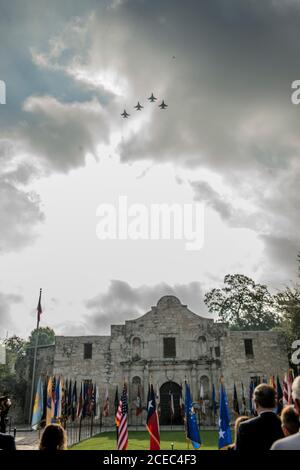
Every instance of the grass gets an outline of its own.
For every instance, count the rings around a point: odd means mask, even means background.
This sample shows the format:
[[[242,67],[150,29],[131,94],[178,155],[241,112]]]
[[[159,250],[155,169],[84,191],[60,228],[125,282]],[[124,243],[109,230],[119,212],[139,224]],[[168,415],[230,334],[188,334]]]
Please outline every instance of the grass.
[[[71,447],[71,450],[116,450],[116,432],[107,432],[81,442]],[[171,450],[171,443],[174,443],[174,450],[187,450],[187,443],[185,437],[184,432],[180,431],[161,431],[161,450]],[[129,431],[129,441],[128,450],[149,450],[149,435],[147,431]],[[217,450],[218,436],[216,431],[201,431],[202,448],[204,450]],[[193,450],[191,443],[189,449]]]

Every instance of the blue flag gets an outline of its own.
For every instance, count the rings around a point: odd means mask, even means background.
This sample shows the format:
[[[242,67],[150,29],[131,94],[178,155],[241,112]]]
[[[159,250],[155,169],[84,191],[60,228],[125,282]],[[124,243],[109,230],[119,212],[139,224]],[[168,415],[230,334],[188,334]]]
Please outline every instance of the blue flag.
[[[220,392],[220,405],[219,428],[219,436],[218,445],[219,449],[229,445],[232,443],[232,439],[230,425],[230,415],[229,410],[228,401],[224,385],[221,383]]]
[[[31,424],[32,428],[36,430],[38,427],[42,419],[44,408],[44,391],[42,381],[40,376],[37,385],[36,393],[34,402],[32,418],[32,422]]]
[[[201,441],[200,436],[197,420],[196,414],[194,410],[192,402],[192,398],[189,385],[185,382],[185,406],[186,428],[186,432],[187,436],[191,441],[194,449],[199,449],[201,445]]]

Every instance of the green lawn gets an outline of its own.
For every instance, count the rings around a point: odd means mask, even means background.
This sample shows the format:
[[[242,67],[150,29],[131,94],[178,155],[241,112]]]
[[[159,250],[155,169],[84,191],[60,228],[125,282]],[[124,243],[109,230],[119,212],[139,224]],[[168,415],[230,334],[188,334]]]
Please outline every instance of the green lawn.
[[[116,432],[107,432],[84,441],[70,448],[73,450],[115,450],[116,446]],[[171,450],[171,443],[174,442],[174,449],[182,449],[187,450],[187,441],[186,443],[184,432],[180,431],[161,431],[161,449],[166,450]],[[149,435],[147,431],[129,431],[129,443],[128,450],[149,450]],[[207,450],[213,450],[217,449],[218,436],[216,431],[201,431],[202,449]],[[192,450],[192,446],[190,445],[190,450]]]

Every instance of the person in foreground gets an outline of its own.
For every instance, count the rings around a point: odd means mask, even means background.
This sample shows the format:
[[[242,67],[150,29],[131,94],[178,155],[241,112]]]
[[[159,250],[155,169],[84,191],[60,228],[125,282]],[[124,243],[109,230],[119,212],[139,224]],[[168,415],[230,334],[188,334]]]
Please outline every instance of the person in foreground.
[[[16,446],[14,437],[10,435],[2,433],[0,433],[0,450],[5,450],[12,451],[16,450]]]
[[[277,441],[272,445],[271,450],[300,450],[300,434],[299,430],[300,422],[300,375],[294,381],[292,387],[292,395],[294,402],[294,406],[296,414],[297,412],[299,422],[298,427],[298,431],[294,434],[284,438]]]
[[[67,440],[65,431],[61,425],[57,424],[49,424],[45,429],[42,435],[40,443],[39,450],[52,451],[58,451],[67,449]]]
[[[240,416],[236,419],[234,427],[235,433],[235,439],[234,443],[228,446],[227,449],[228,450],[235,450],[236,448],[236,441],[239,428],[239,427],[241,423],[246,421],[249,420],[249,417],[245,415],[241,415],[243,416]]]
[[[236,444],[236,451],[249,451],[253,452],[268,451],[275,441],[284,437],[281,425],[281,420],[276,414],[275,410],[276,406],[275,390],[272,386],[265,384],[260,384],[255,388],[253,396],[254,406],[258,416],[240,424],[237,435]]]

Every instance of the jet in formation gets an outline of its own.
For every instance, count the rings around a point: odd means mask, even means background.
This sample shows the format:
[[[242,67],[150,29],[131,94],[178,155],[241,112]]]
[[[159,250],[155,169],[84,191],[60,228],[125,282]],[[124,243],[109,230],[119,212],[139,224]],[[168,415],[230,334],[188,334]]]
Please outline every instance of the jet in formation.
[[[139,100],[137,104],[134,108],[138,111],[139,111],[143,108],[144,108],[139,102]]]
[[[140,111],[145,107],[141,105],[139,101],[138,101],[137,105],[133,107],[138,111]],[[147,99],[151,102],[154,102],[158,99],[152,93],[150,97]],[[159,106],[163,110],[167,108],[168,106],[164,101],[163,99],[161,103]],[[127,118],[130,116],[129,112],[128,114],[124,108],[124,112],[120,114],[123,118]]]
[[[153,94],[153,92],[150,97],[147,99],[152,102],[153,102],[157,100],[156,96],[155,98]]]
[[[162,102],[159,106],[161,109],[164,109],[169,106],[167,104],[166,105],[163,99]]]
[[[131,115],[127,113],[125,109],[124,110],[123,114],[122,112],[121,115],[123,118],[127,118]]]

